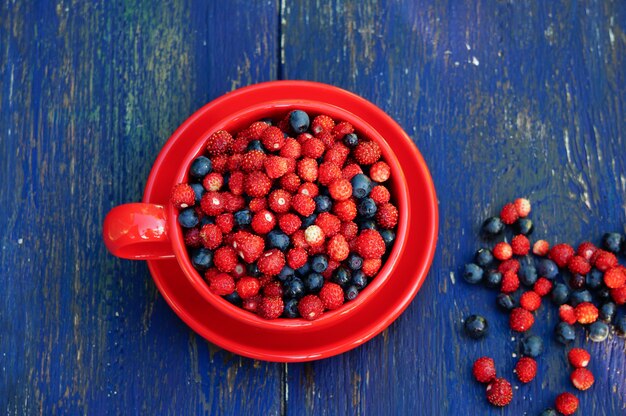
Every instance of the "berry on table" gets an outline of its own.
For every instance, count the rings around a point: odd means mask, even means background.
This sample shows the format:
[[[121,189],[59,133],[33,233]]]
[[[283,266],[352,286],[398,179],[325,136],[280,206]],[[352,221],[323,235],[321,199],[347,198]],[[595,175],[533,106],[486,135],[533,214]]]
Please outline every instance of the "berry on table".
[[[514,205],[518,215],[520,218],[524,218],[528,216],[530,214],[531,210],[531,204],[529,200],[525,198],[518,198],[514,201]]]
[[[472,372],[476,380],[481,383],[488,383],[496,378],[496,372],[495,363],[493,359],[488,357],[480,357],[473,363]]]
[[[518,289],[520,284],[518,274],[512,270],[506,271],[503,275],[502,281],[500,289],[502,293],[513,293]]]
[[[511,241],[512,254],[519,256],[524,256],[528,254],[530,250],[530,242],[526,236],[521,234],[513,237]]]
[[[567,344],[574,341],[576,337],[575,330],[573,326],[565,322],[559,322],[555,328],[555,334],[557,341],[563,344]]]
[[[572,371],[570,377],[570,381],[571,379],[573,385],[579,390],[584,391],[588,389],[593,385],[595,380],[593,375],[588,369],[584,368],[577,368]]]
[[[572,348],[568,353],[568,360],[573,367],[580,368],[585,367],[589,364],[591,357],[589,353],[585,350],[581,348]]]
[[[491,237],[498,235],[504,230],[504,224],[499,217],[491,217],[487,219],[482,225],[481,230],[484,236]]]
[[[514,370],[519,380],[523,383],[528,383],[534,379],[536,375],[537,371],[537,362],[533,358],[527,357],[521,357],[517,363]]]
[[[572,306],[567,304],[564,304],[559,307],[559,316],[560,320],[567,323],[571,325],[575,324],[577,321],[575,310]]]
[[[575,413],[578,409],[579,401],[577,397],[570,393],[562,393],[557,396],[555,403],[556,410],[560,413],[564,415],[571,415]]]
[[[521,345],[521,351],[523,355],[535,358],[542,354],[543,350],[543,340],[538,336],[534,335],[530,335],[522,340]]]
[[[543,277],[540,277],[535,283],[533,287],[533,289],[538,295],[542,297],[547,295],[551,292],[553,285],[551,281]]]
[[[471,315],[464,321],[464,328],[467,335],[474,339],[478,339],[483,337],[487,334],[489,326],[487,320],[483,317],[479,315]]]
[[[599,315],[597,307],[591,303],[587,302],[582,302],[576,306],[574,310],[576,315],[577,321],[582,324],[589,324],[595,322]]]
[[[520,299],[520,306],[524,309],[528,311],[532,312],[540,308],[541,302],[541,298],[538,294],[533,291],[528,291],[523,293]]]
[[[519,214],[516,207],[514,203],[509,203],[504,205],[500,213],[500,218],[503,223],[507,225],[511,225],[515,223],[519,218]]]
[[[607,338],[609,334],[609,329],[608,325],[604,322],[600,321],[596,321],[589,326],[589,330],[588,335],[590,340],[594,342],[604,342]]]
[[[513,309],[510,314],[509,321],[509,325],[511,329],[517,332],[525,332],[529,330],[533,326],[534,322],[534,317],[531,313],[524,309],[518,307]]]
[[[541,257],[546,256],[549,252],[549,247],[550,249],[549,243],[545,240],[537,240],[533,245],[533,246],[532,250],[534,255],[541,256]]]
[[[510,384],[506,379],[502,378],[495,378],[487,387],[486,392],[487,398],[490,403],[495,406],[502,407],[507,405],[512,401],[513,393],[512,388]]]
[[[602,238],[602,247],[606,250],[614,254],[617,254],[621,252],[624,246],[626,240],[624,238],[620,233],[613,232],[609,233],[605,233]]]
[[[575,253],[573,248],[568,244],[561,243],[556,245],[551,248],[548,255],[551,260],[554,261],[559,268],[564,268],[568,263]]]
[[[507,260],[511,258],[513,254],[512,248],[508,243],[504,242],[498,242],[493,249],[493,254],[495,258],[501,261]]]

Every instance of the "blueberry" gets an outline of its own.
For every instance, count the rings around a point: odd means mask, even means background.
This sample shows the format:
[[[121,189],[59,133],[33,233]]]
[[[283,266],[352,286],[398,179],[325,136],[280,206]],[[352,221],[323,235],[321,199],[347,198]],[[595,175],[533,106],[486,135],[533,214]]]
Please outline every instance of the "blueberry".
[[[551,408],[546,408],[548,409],[543,410],[540,416],[558,416],[557,412],[555,410]]]
[[[261,141],[257,140],[252,140],[248,145],[247,147],[247,151],[250,151],[257,150],[262,152],[265,153],[265,149],[262,144]]]
[[[301,226],[303,229],[309,227],[309,226],[314,224],[317,217],[317,214],[313,214],[311,215],[302,219],[302,224]]]
[[[344,292],[346,301],[354,300],[358,295],[359,291],[359,290],[356,286],[352,285],[353,286],[349,286]]]
[[[570,298],[570,302],[571,306],[575,307],[579,304],[585,302],[590,302],[592,301],[592,297],[591,293],[587,290],[583,290],[577,290],[571,293]]]
[[[501,285],[502,277],[502,273],[498,272],[497,270],[491,269],[484,273],[484,282],[487,287],[492,288],[497,288]]]
[[[603,321],[609,323],[611,323],[615,315],[617,307],[615,303],[610,301],[601,305],[599,309],[599,318]]]
[[[301,298],[304,294],[305,287],[301,279],[297,277],[287,280],[284,284],[284,295],[289,298]]]
[[[284,309],[283,314],[286,318],[296,318],[299,316],[298,307],[297,309],[298,304],[298,300],[293,298],[288,300],[287,300],[284,305]]]
[[[493,262],[494,258],[492,252],[487,248],[480,248],[475,254],[475,263],[482,267],[485,267],[489,265]]]
[[[296,269],[296,274],[301,277],[303,277],[307,275],[312,271],[310,262],[308,262],[301,266],[300,268]]]
[[[271,118],[264,118],[260,120],[260,121],[265,123],[270,126],[272,126],[273,122]]]
[[[543,342],[541,338],[535,335],[531,335],[522,340],[521,345],[521,351],[523,355],[529,356],[535,358],[542,354],[543,350]]]
[[[222,175],[223,179],[223,183],[224,187],[228,186],[231,175],[231,173],[229,172],[224,172]]]
[[[190,167],[189,172],[190,176],[197,179],[201,179],[209,173],[211,172],[212,168],[212,164],[210,159],[204,156],[200,156],[194,160]]]
[[[487,320],[483,317],[479,315],[471,315],[464,321],[464,327],[466,334],[470,337],[474,339],[478,339],[483,337],[487,334],[489,326]]]
[[[481,228],[482,234],[487,237],[492,237],[497,235],[501,233],[504,229],[504,225],[499,217],[490,217],[484,222]]]
[[[482,280],[484,271],[481,267],[473,263],[469,263],[464,266],[464,270],[463,275],[464,280],[472,284],[476,284]]]
[[[318,273],[311,273],[304,278],[304,284],[305,290],[309,293],[317,293],[322,287],[324,283],[324,279],[322,275]]]
[[[517,306],[517,302],[515,300],[511,295],[503,293],[501,293],[497,295],[496,301],[499,307],[506,311],[510,311],[511,310]]]
[[[605,341],[608,336],[609,332],[609,326],[605,323],[600,321],[596,321],[589,326],[589,339],[594,342],[601,342]]]
[[[309,127],[310,120],[308,115],[306,112],[299,110],[295,110],[290,113],[289,119],[289,123],[293,131],[297,133],[303,133],[307,131]]]
[[[353,133],[348,133],[350,134],[345,135],[343,139],[343,142],[347,147],[352,148],[356,146],[359,142],[358,136],[357,135]]]
[[[363,259],[359,256],[356,254],[352,253],[348,256],[347,260],[347,264],[349,268],[353,270],[357,270],[361,269],[363,261]]]
[[[283,252],[289,247],[290,241],[289,237],[281,231],[277,230],[273,230],[268,233],[266,237],[267,247],[270,248],[276,248]]]
[[[375,221],[373,220],[363,220],[365,221],[360,221],[358,225],[359,225],[359,230],[372,229],[376,229],[377,226]]]
[[[231,292],[233,293],[223,296],[227,301],[237,306],[240,306],[242,302],[242,300],[236,291]]]
[[[351,281],[353,285],[357,287],[361,291],[367,284],[368,283],[366,275],[360,270],[358,270],[353,273]]]
[[[603,248],[615,254],[617,254],[621,251],[624,244],[624,239],[622,235],[618,233],[613,232],[611,233],[607,233],[603,235],[602,240],[602,244]]]
[[[538,278],[537,270],[531,262],[521,262],[520,271],[519,269],[518,275],[520,282],[526,286],[530,287],[534,285]]]
[[[248,209],[244,209],[234,213],[234,220],[237,225],[241,226],[250,224],[252,219],[252,214],[250,210]]]
[[[367,218],[373,218],[377,211],[377,207],[373,199],[368,197],[361,200],[358,205],[358,212],[362,217]]]
[[[562,283],[556,283],[553,288],[551,296],[553,303],[558,306],[562,305],[568,301],[570,294],[568,287]]]
[[[372,188],[372,181],[365,175],[360,173],[351,178],[352,192],[353,196],[357,198],[357,199],[361,199],[369,195]]]
[[[596,268],[592,268],[590,272],[587,274],[586,279],[586,286],[590,288],[591,289],[596,289],[602,286],[603,280],[603,273],[597,269]]]
[[[313,256],[313,257],[311,261],[311,266],[314,271],[318,273],[322,273],[323,272],[327,269],[328,265],[328,259],[327,255],[320,254]]]
[[[532,220],[528,218],[519,218],[514,224],[515,231],[519,234],[528,235],[532,234],[534,228],[533,225]]]
[[[586,279],[585,276],[578,274],[574,274],[570,276],[569,281],[569,286],[573,289],[580,289],[584,287]]]
[[[623,336],[621,337],[626,336],[626,315],[621,315],[617,320],[615,324],[615,328],[617,332],[618,335]]]
[[[346,267],[342,266],[338,268],[337,268],[333,275],[332,279],[334,283],[336,283],[343,287],[347,286],[350,283],[351,279],[351,273]]]
[[[602,287],[596,291],[596,297],[600,300],[602,301],[609,300],[612,298],[610,293],[610,289],[609,289],[605,287]]]
[[[195,203],[199,203],[201,199],[205,192],[205,190],[201,183],[191,183],[190,185],[194,192],[195,196]]]
[[[381,236],[384,242],[387,249],[389,249],[393,244],[395,240],[396,236],[395,232],[391,230],[387,229],[385,229],[378,231]]]
[[[549,259],[543,259],[540,260],[537,266],[537,271],[539,275],[551,280],[555,278],[558,274],[558,267],[555,262]]]
[[[247,273],[252,277],[257,277],[261,276],[261,273],[256,263],[252,263],[247,265]]]
[[[555,334],[557,341],[563,344],[567,344],[575,340],[576,338],[575,330],[573,326],[565,322],[559,322],[555,328]]]
[[[295,275],[295,271],[290,267],[286,265],[285,265],[276,277],[279,280],[283,282],[288,280],[294,277]]]
[[[185,228],[192,228],[196,226],[199,222],[199,220],[194,208],[190,207],[183,210],[179,212],[178,217],[178,221],[181,226]]]
[[[200,271],[204,271],[211,267],[213,258],[213,252],[205,248],[200,248],[193,251],[190,257],[192,264],[196,270]]]
[[[200,225],[203,226],[209,224],[214,224],[214,220],[213,217],[205,216],[200,220]]]
[[[331,211],[330,210],[332,207],[332,202],[330,197],[323,195],[319,195],[314,198],[314,200],[316,205],[315,212],[319,213]]]

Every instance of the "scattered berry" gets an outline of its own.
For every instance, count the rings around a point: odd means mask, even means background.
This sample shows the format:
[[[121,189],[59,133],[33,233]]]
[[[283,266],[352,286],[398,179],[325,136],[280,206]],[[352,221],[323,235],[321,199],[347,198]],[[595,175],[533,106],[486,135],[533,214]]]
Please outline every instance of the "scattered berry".
[[[496,371],[495,364],[493,359],[488,357],[481,357],[475,361],[472,368],[472,372],[476,380],[481,383],[488,383],[495,379],[496,375]]]
[[[510,384],[506,379],[502,378],[495,378],[487,387],[486,392],[488,401],[494,406],[503,407],[507,405],[511,402],[513,395],[512,388]]]
[[[564,415],[571,415],[575,413],[578,408],[579,400],[573,394],[565,392],[557,396],[555,403],[556,410],[560,413]]]
[[[519,380],[523,383],[528,383],[534,379],[536,375],[537,371],[537,362],[533,358],[527,357],[522,357],[517,363],[514,370]]]
[[[529,330],[533,326],[534,322],[534,318],[532,314],[526,310],[521,308],[514,308],[511,312],[509,319],[509,324],[511,329],[517,332],[525,332]]]
[[[593,375],[588,369],[584,368],[577,368],[571,373],[570,378],[573,385],[579,390],[583,391],[589,389],[593,385],[595,380]]]

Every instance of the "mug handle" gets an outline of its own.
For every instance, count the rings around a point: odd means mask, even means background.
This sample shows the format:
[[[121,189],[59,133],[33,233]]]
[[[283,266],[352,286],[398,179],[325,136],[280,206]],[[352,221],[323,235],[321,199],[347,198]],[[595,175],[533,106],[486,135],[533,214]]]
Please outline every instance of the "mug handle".
[[[150,260],[171,258],[175,256],[167,231],[166,208],[160,205],[144,203],[129,203],[114,207],[106,216],[103,225],[103,237],[105,245],[112,254],[120,258],[138,260]]]

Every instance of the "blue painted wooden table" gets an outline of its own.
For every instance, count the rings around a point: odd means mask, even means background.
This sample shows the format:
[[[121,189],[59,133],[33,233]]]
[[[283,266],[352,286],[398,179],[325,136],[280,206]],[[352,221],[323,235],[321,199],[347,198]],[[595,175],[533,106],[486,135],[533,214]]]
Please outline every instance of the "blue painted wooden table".
[[[587,237],[597,240],[605,230],[624,230],[626,199],[626,4],[622,1],[479,2],[395,1],[276,1],[180,2],[84,1],[33,2],[5,0],[0,6],[0,286],[0,412],[8,414],[359,414],[378,415],[537,414],[563,390],[571,391],[564,350],[550,339],[557,314],[551,306],[541,310],[535,332],[546,337],[546,351],[539,363],[539,381],[517,388],[512,404],[502,411],[487,406],[482,387],[470,379],[471,361],[486,353],[495,357],[500,373],[512,380],[516,349],[505,315],[496,311],[493,292],[470,287],[457,277],[459,268],[478,246],[475,235],[482,219],[516,196],[529,195],[534,204],[535,236],[576,243]],[[440,238],[434,264],[424,286],[406,312],[382,334],[365,345],[340,356],[316,362],[290,365],[253,361],[219,349],[196,335],[170,310],[151,282],[145,263],[118,260],[107,253],[100,238],[104,214],[115,205],[140,199],[153,159],[174,129],[201,105],[232,89],[262,81],[282,78],[318,80],[348,89],[383,107],[411,135],[431,168],[440,201]],[[581,415],[626,415],[625,340],[612,336],[603,344],[586,344],[580,332],[577,345],[589,345],[597,385],[581,397]],[[461,318],[471,312],[485,314],[492,326],[490,337],[473,343],[460,334]]]

